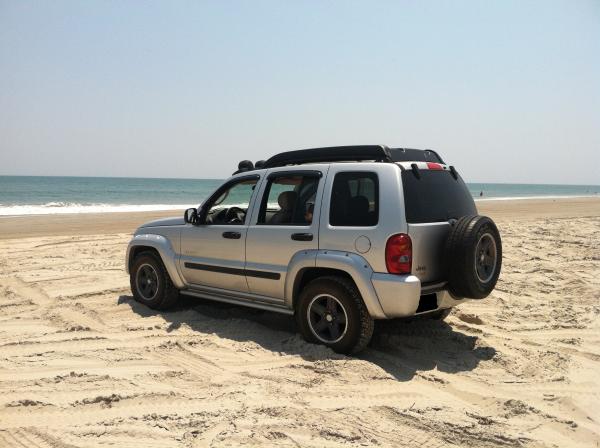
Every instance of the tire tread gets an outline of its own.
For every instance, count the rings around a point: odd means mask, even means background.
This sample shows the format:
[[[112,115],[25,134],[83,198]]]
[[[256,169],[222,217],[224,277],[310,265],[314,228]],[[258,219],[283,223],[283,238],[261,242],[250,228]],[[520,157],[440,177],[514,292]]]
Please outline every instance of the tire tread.
[[[349,341],[341,345],[340,344],[343,340],[335,344],[329,345],[334,351],[347,354],[354,354],[359,352],[367,346],[371,339],[374,329],[374,321],[370,315],[358,290],[352,281],[340,276],[322,276],[311,281],[300,294],[300,299],[296,311],[296,318],[297,324],[303,336],[308,342],[319,343],[310,330],[303,311],[303,292],[317,287],[325,291],[332,288],[337,289],[341,289],[342,293],[353,302],[358,312],[358,334],[353,342]]]
[[[502,251],[500,235],[496,226],[490,218],[483,216],[473,215],[460,218],[451,230],[446,242],[444,255],[445,259],[444,264],[450,292],[456,297],[460,297],[480,299],[488,295],[495,285],[500,272],[502,256]],[[490,228],[496,240],[497,250],[497,273],[489,285],[482,285],[473,277],[472,262],[478,233],[486,226]]]
[[[155,251],[143,251],[136,256],[133,262],[134,267],[137,260],[143,257],[149,257],[154,261],[159,271],[159,275],[164,279],[164,284],[162,298],[154,302],[143,301],[138,298],[134,280],[134,272],[131,273],[131,280],[130,280],[132,292],[136,300],[156,310],[165,310],[172,307],[176,303],[179,296],[179,290],[175,287],[161,258]]]
[[[371,317],[355,285],[346,278],[334,276],[322,277],[336,283],[337,283],[347,291],[358,307],[361,321],[360,324],[360,334],[359,339],[352,349],[351,353],[357,353],[365,349],[372,337],[374,329],[374,321]]]

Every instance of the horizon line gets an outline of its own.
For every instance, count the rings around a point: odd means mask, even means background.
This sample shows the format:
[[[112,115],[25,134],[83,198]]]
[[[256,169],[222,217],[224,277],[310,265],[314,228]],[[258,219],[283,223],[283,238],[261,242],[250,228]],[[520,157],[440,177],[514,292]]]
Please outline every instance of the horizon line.
[[[199,180],[224,181],[230,177],[217,178],[201,177],[196,178],[184,177],[151,177],[129,176],[93,176],[71,175],[52,175],[8,174],[4,174],[0,173],[0,177],[36,177],[59,178],[84,178],[107,179],[138,179],[161,180]],[[549,183],[512,182],[492,182],[470,181],[465,181],[466,184],[511,185],[534,185],[547,186],[551,185],[572,186],[584,187],[588,186],[593,187],[600,187],[600,184],[591,184]]]

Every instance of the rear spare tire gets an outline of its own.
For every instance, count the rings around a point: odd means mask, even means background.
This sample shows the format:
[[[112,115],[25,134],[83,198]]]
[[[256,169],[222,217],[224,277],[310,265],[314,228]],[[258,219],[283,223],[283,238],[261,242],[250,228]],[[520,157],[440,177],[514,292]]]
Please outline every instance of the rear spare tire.
[[[450,293],[455,297],[481,299],[489,295],[496,285],[500,273],[502,260],[502,248],[500,234],[494,222],[488,216],[466,216],[459,219],[453,226],[448,236],[444,252],[446,273]]]

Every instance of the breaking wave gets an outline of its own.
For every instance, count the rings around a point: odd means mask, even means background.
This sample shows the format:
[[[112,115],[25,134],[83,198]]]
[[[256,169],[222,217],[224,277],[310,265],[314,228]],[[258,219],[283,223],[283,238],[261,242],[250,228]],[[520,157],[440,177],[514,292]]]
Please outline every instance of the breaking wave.
[[[92,204],[85,204],[65,202],[49,202],[44,204],[30,205],[6,205],[0,204],[0,216],[40,215],[59,214],[100,213],[125,212],[139,212],[169,210],[182,210],[197,205],[183,204],[143,204],[139,205],[129,204],[108,204],[104,203]]]

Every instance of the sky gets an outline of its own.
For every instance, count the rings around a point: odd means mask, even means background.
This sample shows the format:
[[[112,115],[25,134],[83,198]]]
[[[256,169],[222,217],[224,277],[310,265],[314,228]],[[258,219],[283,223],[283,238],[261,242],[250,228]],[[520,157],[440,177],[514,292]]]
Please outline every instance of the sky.
[[[201,178],[226,178],[242,159],[260,160],[282,151],[323,146],[366,144],[435,149],[470,182],[600,184],[600,1],[571,0],[439,1],[155,1],[32,1],[0,0],[0,174]]]

